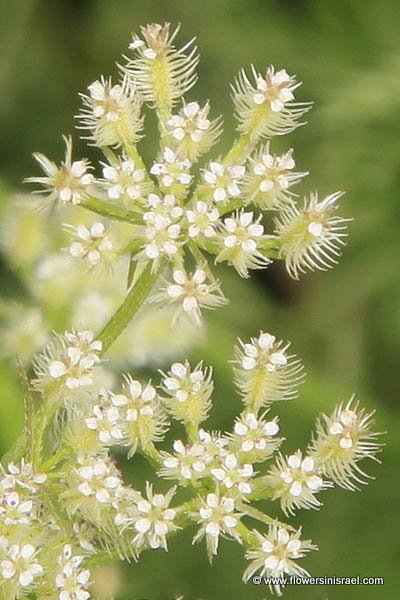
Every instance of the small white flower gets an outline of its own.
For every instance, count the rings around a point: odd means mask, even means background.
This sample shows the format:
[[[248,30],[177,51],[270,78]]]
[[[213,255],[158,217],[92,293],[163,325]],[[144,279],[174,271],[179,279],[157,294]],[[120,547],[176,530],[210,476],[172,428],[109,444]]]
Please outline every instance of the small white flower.
[[[162,189],[169,191],[172,187],[175,194],[178,194],[185,191],[185,190],[192,180],[192,176],[190,174],[191,162],[187,159],[181,160],[177,154],[172,149],[167,147],[163,152],[162,160],[153,164],[150,170],[150,173],[156,176]]]
[[[235,114],[239,122],[239,130],[244,133],[249,133],[255,140],[265,136],[281,135],[289,133],[299,125],[299,120],[311,107],[311,103],[300,103],[294,102],[294,90],[300,85],[293,76],[289,76],[284,69],[277,72],[271,65],[264,76],[260,75],[252,66],[252,73],[255,83],[250,81],[244,70],[241,71],[234,87]]]
[[[120,159],[109,164],[103,162],[103,180],[100,182],[107,192],[107,195],[110,200],[121,200],[127,203],[132,200],[137,201],[141,199],[150,191],[151,187],[145,176],[145,170],[137,166],[132,158],[128,158],[124,153]]]
[[[242,211],[234,216],[224,219],[220,234],[220,240],[223,247],[216,259],[216,262],[227,261],[234,266],[234,267],[242,277],[248,277],[248,270],[251,269],[263,268],[271,262],[261,251],[263,242],[265,238],[263,225],[260,223],[261,219],[261,214],[255,221],[253,218],[253,212],[246,212]]]
[[[126,76],[118,85],[113,85],[111,78],[107,80],[103,77],[88,86],[89,95],[81,94],[84,106],[80,114],[76,117],[80,122],[80,128],[90,132],[88,139],[99,147],[110,146],[116,147],[137,142],[140,138],[139,132],[142,128],[143,122],[140,116],[141,103],[133,85]]]
[[[225,458],[229,452],[228,449],[229,441],[227,437],[223,437],[220,432],[209,432],[203,429],[199,429],[198,436],[205,449],[205,459],[208,464],[219,464],[221,460]]]
[[[240,340],[235,350],[236,359],[235,380],[237,386],[244,397],[246,403],[254,403],[258,407],[273,401],[297,398],[297,389],[304,379],[301,362],[296,356],[288,353],[290,343],[276,340],[276,337],[268,333],[260,332],[259,338],[251,338],[250,342],[245,343]]]
[[[334,215],[337,209],[336,203],[343,194],[342,192],[336,192],[319,201],[317,194],[311,194],[309,199],[305,199],[303,210],[293,206],[286,207],[275,221],[276,228],[275,232],[280,241],[280,257],[284,259],[288,272],[293,278],[298,279],[300,274],[310,270],[327,270],[335,265],[340,255],[340,247],[345,245],[345,239],[347,235],[347,227],[345,223],[349,220]]]
[[[240,536],[236,529],[241,517],[241,513],[235,513],[235,500],[229,497],[220,496],[214,493],[209,493],[205,499],[201,498],[198,512],[191,514],[201,526],[198,532],[193,539],[193,543],[197,542],[206,537],[207,550],[210,561],[213,555],[217,555],[220,536],[227,537],[232,537],[240,543]]]
[[[213,389],[212,374],[211,369],[203,369],[201,362],[192,370],[187,360],[185,363],[175,362],[171,367],[169,373],[163,373],[162,388],[168,397],[165,400],[166,405],[176,419],[185,422],[199,423],[206,418],[210,405],[210,400]]]
[[[155,103],[158,108],[170,108],[195,84],[197,77],[195,71],[198,61],[196,50],[192,40],[179,49],[174,48],[173,41],[179,29],[179,25],[171,34],[169,22],[162,25],[154,23],[140,28],[143,39],[135,34],[129,48],[134,54],[134,58],[128,59],[126,65],[122,67],[123,72],[131,79],[146,102]]]
[[[177,203],[174,195],[168,194],[162,197],[155,194],[149,194],[147,201],[148,210],[143,214],[145,243],[143,251],[137,255],[137,259],[144,257],[153,261],[154,269],[159,263],[160,256],[174,257],[178,252],[182,244],[181,236],[182,234],[181,219],[184,212],[182,207]]]
[[[63,204],[71,203],[75,205],[80,204],[88,196],[90,187],[94,182],[94,176],[89,172],[91,168],[89,162],[85,159],[78,161],[72,161],[72,141],[70,137],[63,137],[66,147],[65,158],[62,164],[58,166],[41,153],[35,153],[34,156],[47,176],[43,177],[30,177],[26,181],[32,183],[37,183],[43,185],[49,195],[48,197],[49,201],[58,200]]]
[[[173,271],[172,277],[173,281],[162,288],[160,292],[153,297],[153,301],[163,302],[166,300],[171,303],[177,304],[178,308],[173,320],[173,325],[177,322],[182,314],[186,315],[191,321],[198,325],[201,325],[201,308],[215,308],[227,302],[223,295],[218,281],[207,282],[207,276],[205,270],[199,267],[192,273],[187,273],[182,269],[177,269]]]
[[[174,520],[176,516],[176,511],[169,506],[176,489],[172,488],[167,494],[153,494],[152,487],[148,482],[146,488],[147,499],[142,498],[137,503],[135,507],[135,515],[132,519],[133,528],[137,533],[131,542],[139,549],[146,545],[153,549],[160,548],[167,550],[167,545],[166,536],[177,529]]]
[[[246,180],[245,193],[249,200],[255,204],[263,210],[276,210],[293,203],[295,195],[289,189],[303,178],[307,173],[292,172],[296,165],[291,150],[281,155],[271,155],[268,143],[250,162],[251,168]]]
[[[100,457],[86,457],[78,456],[78,466],[75,470],[78,480],[76,488],[76,492],[84,498],[88,500],[92,500],[101,505],[111,505],[117,496],[121,489],[122,481],[118,472],[111,462]]]
[[[207,461],[208,459],[204,445],[198,442],[186,446],[181,440],[176,440],[173,444],[174,455],[166,452],[162,452],[162,459],[163,468],[159,471],[160,476],[170,479],[176,479],[180,481],[181,485],[186,485],[190,482],[193,483],[209,474],[207,467]]]
[[[4,548],[3,558],[0,563],[0,573],[5,580],[10,580],[17,584],[22,588],[29,588],[33,583],[35,579],[43,574],[43,568],[36,558],[37,550],[31,543],[21,544],[13,544]]]
[[[273,454],[282,442],[282,439],[275,437],[279,431],[279,427],[276,418],[270,421],[264,419],[266,413],[259,419],[254,413],[250,412],[236,420],[234,427],[234,433],[230,435],[230,448],[237,453],[247,462],[259,462],[263,461]]]
[[[166,421],[165,412],[162,408],[155,389],[149,382],[145,386],[127,374],[121,393],[112,395],[112,405],[119,410],[122,420],[125,424],[126,436],[126,442],[130,449],[128,455],[129,457],[133,455],[139,445],[144,448],[151,442],[158,441],[162,439],[166,429]]]
[[[216,226],[219,220],[219,212],[217,208],[211,206],[203,201],[197,201],[194,206],[186,210],[186,218],[189,224],[188,231],[189,238],[200,238],[203,236],[206,238],[213,238],[216,234]]]
[[[113,244],[106,232],[104,224],[100,222],[96,222],[89,228],[82,224],[76,227],[70,226],[66,226],[66,230],[71,230],[73,234],[73,240],[69,248],[69,254],[74,258],[86,260],[91,267],[97,266],[101,262],[107,262],[113,254]]]
[[[210,162],[208,168],[204,170],[203,175],[205,186],[212,190],[212,197],[215,202],[219,203],[223,203],[232,198],[236,198],[240,196],[241,192],[240,184],[243,182],[243,178],[245,174],[245,166],[225,166],[221,163],[217,162]]]
[[[267,477],[268,483],[274,491],[273,499],[279,498],[281,503],[282,508],[285,514],[294,514],[294,508],[318,508],[322,505],[315,496],[316,493],[333,485],[323,481],[320,470],[317,466],[313,457],[311,456],[302,457],[301,450],[288,457],[279,456],[277,460],[277,465],[273,467]]]
[[[2,522],[5,526],[20,525],[29,525],[33,519],[33,504],[32,500],[25,500],[19,497],[21,496],[15,491],[4,495],[2,504],[0,507],[0,517]]]
[[[85,419],[86,428],[97,432],[100,443],[106,445],[112,445],[120,443],[124,438],[124,425],[119,407],[96,404],[93,408],[90,416]]]
[[[186,156],[191,160],[195,160],[202,154],[208,151],[217,140],[221,131],[221,125],[220,118],[212,121],[208,118],[209,108],[208,102],[201,108],[198,102],[191,102],[184,105],[178,114],[173,115],[166,123],[167,134],[169,142],[182,156]]]
[[[323,414],[317,422],[317,433],[312,442],[312,454],[318,466],[326,476],[345,489],[353,490],[358,489],[359,484],[365,484],[368,477],[361,469],[358,464],[362,459],[367,458],[377,460],[375,456],[381,447],[376,438],[381,434],[373,432],[372,428],[373,422],[373,412],[369,413],[362,409],[352,396],[348,403],[338,405],[330,416]]]
[[[62,555],[59,556],[57,560],[60,569],[55,578],[55,583],[57,590],[59,600],[87,600],[91,597],[87,589],[90,583],[90,570],[83,568],[84,557],[80,555],[73,555],[71,545],[68,544],[64,546]]]
[[[225,487],[225,493],[229,492],[231,494],[250,494],[252,490],[252,486],[249,479],[254,475],[252,464],[239,464],[237,457],[231,453],[225,456],[219,467],[211,469],[211,473],[215,480]]]
[[[15,491],[18,487],[23,490],[27,490],[35,495],[39,490],[41,485],[47,481],[47,475],[33,470],[33,465],[22,458],[19,464],[8,463],[6,472],[2,466],[0,466],[0,471],[3,476],[0,480],[1,482],[1,489],[4,491]]]
[[[300,84],[295,82],[295,78],[288,75],[284,69],[275,73],[273,67],[269,67],[266,73],[265,77],[258,75],[256,79],[256,91],[253,96],[254,103],[259,105],[268,102],[273,112],[279,112],[283,110],[285,104],[294,100],[294,96],[293,92]]]
[[[99,354],[102,349],[102,344],[99,340],[95,340],[93,332],[85,330],[81,331],[65,332],[64,336],[57,335],[53,343],[48,346],[45,352],[36,359],[36,372],[38,377],[34,382],[39,389],[46,387],[56,381],[60,382],[68,390],[75,390],[82,387],[93,386],[93,373],[94,369],[100,362]]]
[[[256,538],[257,545],[250,547],[246,554],[246,558],[252,561],[246,570],[243,577],[244,581],[248,581],[257,571],[262,576],[278,578],[292,575],[302,577],[310,575],[305,569],[296,564],[296,560],[305,556],[308,551],[318,549],[308,540],[300,540],[301,530],[292,532],[282,526],[274,524],[269,529],[267,535],[263,535],[254,529],[254,534]],[[277,578],[277,582],[269,585],[271,592],[275,591],[278,595],[282,595],[281,590],[283,586]]]

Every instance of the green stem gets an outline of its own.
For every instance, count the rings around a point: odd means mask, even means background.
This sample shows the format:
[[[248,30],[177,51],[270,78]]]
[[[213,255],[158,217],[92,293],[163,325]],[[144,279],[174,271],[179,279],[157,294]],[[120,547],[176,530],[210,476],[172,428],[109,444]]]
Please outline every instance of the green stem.
[[[94,197],[89,197],[80,205],[84,208],[99,215],[112,219],[136,224],[140,223],[139,215],[134,211],[103,201]]]
[[[192,443],[198,440],[198,423],[190,422],[186,422],[185,425],[186,430],[188,438]]]
[[[41,472],[45,472],[49,471],[59,463],[67,458],[73,454],[73,450],[68,446],[63,446],[54,454],[42,464],[40,468]]]
[[[257,143],[258,139],[256,137],[255,139],[248,133],[243,133],[237,138],[232,147],[226,155],[223,160],[223,164],[227,164],[236,163],[242,164],[253,150]]]
[[[136,282],[128,293],[123,303],[97,337],[103,344],[102,353],[106,352],[113,343],[125,329],[135,314],[141,307],[151,291],[164,267],[164,263],[154,272],[152,272],[152,264],[149,263],[144,270]]]
[[[150,463],[154,468],[158,469],[162,464],[162,458],[156,447],[153,442],[149,442],[146,446],[141,449],[143,455]]]
[[[239,534],[242,540],[244,545],[248,547],[255,545],[256,539],[256,538],[253,532],[248,529],[242,522],[239,522],[236,527],[236,530]]]
[[[236,506],[239,511],[244,513],[248,516],[254,519],[264,523],[268,525],[272,525],[277,524],[286,528],[295,531],[290,525],[285,524],[274,518],[268,515],[244,502],[236,501]]]
[[[262,500],[266,499],[271,500],[274,495],[274,490],[269,482],[269,478],[267,474],[267,476],[262,476],[258,477],[253,480],[253,492],[249,495],[249,499],[254,500]]]

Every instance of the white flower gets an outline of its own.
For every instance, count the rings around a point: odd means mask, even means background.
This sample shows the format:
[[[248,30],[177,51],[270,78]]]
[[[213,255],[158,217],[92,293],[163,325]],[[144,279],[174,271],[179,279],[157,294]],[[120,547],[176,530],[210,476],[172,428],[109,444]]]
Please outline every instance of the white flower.
[[[209,150],[219,137],[221,130],[221,123],[220,118],[212,121],[208,118],[209,108],[208,101],[201,109],[198,102],[189,102],[188,104],[184,104],[179,113],[172,116],[166,123],[167,133],[169,143],[175,147],[181,156],[186,156],[191,160],[196,160],[200,155]]]
[[[130,449],[128,455],[129,457],[133,455],[138,446],[145,448],[150,442],[159,441],[162,439],[166,429],[166,418],[155,389],[150,383],[143,385],[138,381],[133,379],[129,375],[124,377],[125,381],[122,389],[122,393],[112,395],[112,404],[119,410],[122,415],[122,419],[125,423],[126,437],[126,442]]]
[[[178,204],[174,194],[159,195],[152,193],[147,197],[147,210],[144,214],[143,219],[146,223],[160,229],[176,222],[183,216],[184,212],[183,208]]]
[[[33,518],[33,504],[32,500],[23,500],[16,491],[13,491],[5,495],[0,506],[0,519],[5,526],[20,525],[29,525]]]
[[[229,440],[225,437],[222,436],[220,432],[209,432],[203,429],[199,429],[198,436],[205,449],[205,459],[207,463],[219,463],[222,459],[226,457],[229,452],[227,448],[229,444]]]
[[[99,441],[103,444],[108,445],[119,444],[124,438],[124,425],[120,411],[116,406],[106,406],[98,404],[93,407],[93,408],[90,416],[85,419],[86,428],[97,432]]]
[[[273,499],[279,498],[281,503],[282,508],[286,515],[294,514],[294,508],[318,508],[322,505],[315,496],[316,493],[333,485],[323,481],[320,470],[316,465],[314,458],[310,455],[303,458],[300,450],[288,457],[279,456],[277,460],[277,465],[273,467],[267,477],[267,481],[273,490]]]
[[[166,452],[161,452],[163,468],[159,472],[160,476],[170,479],[176,479],[180,481],[181,485],[186,485],[190,482],[193,483],[202,478],[209,475],[207,468],[207,463],[208,459],[204,445],[198,442],[192,444],[186,445],[180,440],[176,440],[173,444],[174,454],[170,454]]]
[[[239,523],[241,514],[235,512],[235,500],[230,497],[221,497],[214,493],[209,493],[206,498],[199,499],[201,504],[198,512],[192,514],[192,517],[196,519],[201,526],[198,532],[193,539],[193,543],[197,542],[206,537],[207,550],[210,561],[213,555],[217,555],[220,536],[227,537],[232,537],[240,543],[240,536],[236,528]]]
[[[107,505],[111,505],[121,490],[122,482],[118,472],[111,462],[100,457],[86,457],[78,456],[78,465],[75,470],[78,480],[76,492],[86,499],[92,499],[101,504]]]
[[[102,342],[94,339],[93,331],[84,330],[75,332],[65,332],[64,336],[56,335],[53,343],[49,345],[43,354],[36,358],[36,369],[37,379],[33,381],[39,389],[45,388],[57,381],[61,383],[68,390],[77,390],[78,388],[92,386],[94,381],[93,374],[94,369],[100,362],[99,354],[102,349]]]
[[[121,158],[109,164],[103,162],[103,180],[101,180],[102,186],[106,189],[109,200],[122,200],[126,201],[135,200],[140,200],[144,195],[150,191],[151,185],[146,181],[144,169],[137,166],[133,159],[127,157],[123,154]]]
[[[203,236],[206,238],[214,237],[216,233],[216,228],[219,218],[219,212],[217,208],[211,206],[203,201],[197,201],[194,205],[186,210],[186,218],[189,224],[188,232],[189,238],[199,238]]]
[[[230,440],[230,448],[233,452],[237,453],[247,462],[259,462],[263,461],[273,454],[282,442],[282,439],[275,437],[279,431],[279,427],[276,418],[270,421],[264,420],[265,414],[259,419],[254,413],[249,412],[236,420],[234,427],[234,433],[229,436]]]
[[[90,187],[94,181],[94,176],[88,171],[92,168],[87,160],[72,161],[72,141],[70,137],[64,137],[66,148],[65,158],[62,164],[58,166],[41,153],[35,153],[34,156],[45,173],[46,177],[31,177],[26,179],[26,182],[42,184],[49,194],[49,201],[58,200],[63,204],[71,203],[75,205],[80,204],[88,196]]]
[[[175,488],[170,489],[167,494],[153,494],[152,486],[147,482],[146,489],[147,500],[142,498],[135,507],[136,513],[132,520],[133,527],[137,532],[132,542],[138,550],[147,545],[151,548],[162,548],[167,550],[167,545],[166,536],[171,532],[175,531],[177,527],[173,522],[176,516],[176,511],[168,506],[169,505],[175,492]]]
[[[86,260],[92,268],[101,262],[105,262],[110,259],[113,253],[113,244],[110,238],[106,233],[104,224],[100,222],[96,222],[89,228],[82,224],[76,227],[70,226],[66,226],[66,230],[71,230],[74,235],[74,238],[69,248],[70,255],[75,258]]]
[[[242,277],[248,277],[248,269],[264,268],[271,262],[261,251],[262,243],[265,239],[263,226],[260,222],[262,217],[260,215],[254,222],[253,217],[253,212],[246,212],[242,211],[234,216],[224,219],[222,228],[220,234],[220,238],[223,248],[216,258],[216,262],[227,261],[234,266],[234,267]]]
[[[311,103],[294,103],[294,90],[300,85],[293,76],[289,76],[285,70],[276,71],[271,65],[264,76],[260,75],[252,66],[252,74],[256,84],[251,83],[244,70],[240,72],[233,89],[236,115],[239,122],[239,130],[244,133],[249,133],[255,141],[264,136],[282,135],[289,133],[299,125],[299,120],[311,107]]]
[[[80,122],[80,129],[89,130],[90,134],[88,138],[98,147],[111,146],[116,147],[137,142],[140,138],[139,132],[142,128],[143,122],[140,116],[141,103],[134,87],[126,76],[120,84],[113,85],[111,78],[107,80],[103,77],[88,86],[89,95],[81,94],[84,106],[80,114],[76,117]]]
[[[241,193],[240,185],[243,181],[243,178],[245,174],[245,166],[225,166],[221,163],[217,162],[210,162],[208,168],[204,170],[203,177],[206,187],[212,189],[212,197],[215,202],[219,203],[223,203],[230,199],[239,197]]]
[[[36,558],[37,550],[31,543],[21,545],[17,544],[13,544],[6,548],[6,551],[2,553],[3,558],[0,563],[0,572],[3,578],[18,584],[22,588],[27,588],[31,586],[35,579],[43,574],[43,568]]]
[[[380,434],[372,431],[373,422],[373,412],[368,413],[358,405],[353,396],[347,403],[338,405],[330,416],[323,414],[317,422],[317,435],[312,439],[311,452],[318,466],[326,476],[345,489],[354,490],[358,488],[358,484],[365,484],[368,477],[359,466],[358,463],[365,458],[377,460],[375,454],[380,450],[380,445],[376,439]]]
[[[191,165],[190,161],[187,159],[181,160],[177,154],[172,149],[167,147],[163,152],[162,161],[154,163],[150,170],[150,173],[157,176],[161,188],[168,191],[173,188],[174,193],[180,195],[192,181],[192,177],[189,172]]]
[[[156,194],[149,194],[147,201],[148,210],[144,213],[143,218],[145,225],[144,232],[145,242],[143,251],[137,255],[138,260],[144,256],[148,259],[153,260],[154,269],[158,265],[160,257],[164,255],[170,258],[176,255],[182,243],[181,239],[181,225],[180,220],[184,212],[182,207],[178,205],[174,195],[170,194],[161,197]]]
[[[235,382],[240,391],[244,396],[244,403],[252,404],[256,407],[278,400],[288,400],[297,397],[297,389],[304,377],[302,373],[303,368],[299,359],[294,355],[288,354],[290,343],[276,340],[276,337],[268,333],[260,332],[259,338],[251,338],[250,343],[245,343],[240,340],[235,350],[236,359],[235,376]]]
[[[129,59],[122,69],[133,82],[146,102],[154,103],[158,109],[171,109],[172,105],[179,99],[195,84],[197,77],[195,71],[198,62],[197,49],[193,44],[194,40],[190,41],[181,48],[176,49],[172,42],[179,30],[179,26],[171,34],[169,22],[162,25],[154,23],[141,28],[143,39],[136,35],[133,36],[133,40],[129,47],[134,53],[134,59]]]
[[[344,246],[348,228],[345,224],[348,220],[334,215],[337,209],[336,202],[344,193],[336,192],[319,201],[317,194],[311,194],[309,199],[305,199],[302,211],[294,206],[287,206],[275,221],[276,228],[275,233],[279,237],[280,247],[280,257],[284,259],[288,272],[293,278],[298,279],[300,274],[310,270],[326,270],[333,267],[340,256],[340,247]]]
[[[162,288],[160,292],[153,297],[153,301],[163,302],[167,301],[177,304],[178,308],[173,320],[173,325],[177,322],[182,314],[186,315],[193,322],[199,326],[201,323],[201,308],[215,308],[227,302],[223,295],[218,281],[207,282],[207,276],[205,270],[199,267],[192,273],[187,273],[182,269],[177,269],[173,271],[172,277],[173,281]]]
[[[89,600],[90,594],[86,588],[89,586],[91,573],[88,569],[83,568],[84,557],[80,555],[73,555],[71,545],[68,544],[64,546],[62,555],[59,556],[57,561],[60,567],[60,571],[56,574],[55,583],[59,600]]]
[[[296,82],[294,77],[290,77],[284,69],[275,73],[273,67],[268,67],[265,78],[259,75],[256,79],[256,84],[257,90],[252,98],[256,104],[262,104],[265,102],[269,103],[273,112],[279,112],[283,110],[285,104],[293,100],[294,96],[293,92],[300,84]]]
[[[185,422],[199,423],[206,418],[210,405],[210,400],[213,389],[212,374],[211,369],[203,369],[201,362],[192,370],[188,361],[184,363],[175,362],[168,373],[163,373],[162,389],[169,397],[165,399],[165,403],[176,419]]]
[[[0,465],[0,471],[3,475],[0,480],[2,489],[5,490],[14,491],[17,486],[34,494],[37,493],[41,485],[47,481],[47,475],[33,470],[33,465],[22,458],[19,464],[11,463],[7,464],[7,471]]]
[[[294,194],[288,189],[300,181],[307,173],[292,172],[296,165],[291,150],[281,155],[271,155],[268,143],[255,157],[250,160],[251,167],[250,172],[246,180],[245,193],[249,200],[255,204],[263,210],[276,210],[293,203]]]
[[[300,540],[301,530],[292,532],[284,527],[275,524],[270,527],[267,535],[263,535],[254,529],[254,534],[257,545],[250,547],[246,554],[246,559],[253,561],[246,570],[243,577],[244,581],[248,581],[257,571],[262,576],[280,578],[280,577],[293,575],[301,577],[309,575],[307,571],[295,563],[294,561],[302,557],[311,550],[318,549],[308,540]],[[269,585],[271,592],[275,591],[277,595],[281,595],[281,589],[284,585],[278,581]]]
[[[211,469],[211,473],[215,480],[225,487],[225,493],[236,494],[239,492],[242,494],[249,494],[252,490],[250,479],[254,474],[252,464],[239,464],[237,457],[231,453],[225,456],[219,467]]]

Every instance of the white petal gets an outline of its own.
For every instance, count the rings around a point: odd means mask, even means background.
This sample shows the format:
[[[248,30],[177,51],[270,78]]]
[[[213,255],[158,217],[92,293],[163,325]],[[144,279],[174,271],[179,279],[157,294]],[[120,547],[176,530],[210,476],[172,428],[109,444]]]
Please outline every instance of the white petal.
[[[302,461],[301,466],[302,471],[307,472],[313,471],[314,469],[314,459],[311,457],[307,457]]]
[[[139,519],[135,524],[134,526],[137,531],[141,533],[145,533],[149,530],[151,526],[151,522],[147,519],[143,518],[144,519]]]
[[[296,497],[300,496],[302,492],[302,485],[300,482],[296,481],[294,481],[291,486],[289,491],[291,495],[295,496]]]
[[[63,362],[59,361],[54,361],[50,364],[49,368],[49,372],[52,377],[56,379],[61,377],[65,375],[67,372],[67,368]]]
[[[298,455],[290,455],[288,459],[288,464],[291,468],[296,469],[300,468],[301,464],[301,461]]]

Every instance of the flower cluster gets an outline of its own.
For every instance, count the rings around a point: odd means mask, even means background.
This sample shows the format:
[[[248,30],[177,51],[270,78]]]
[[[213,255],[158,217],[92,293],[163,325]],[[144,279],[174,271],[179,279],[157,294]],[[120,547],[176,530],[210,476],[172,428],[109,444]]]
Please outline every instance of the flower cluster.
[[[316,432],[307,448],[269,462],[283,443],[277,417],[270,414],[277,401],[295,399],[304,377],[302,364],[285,343],[266,331],[236,346],[234,364],[235,383],[244,406],[229,431],[211,431],[202,427],[211,410],[214,385],[210,368],[182,360],[161,371],[158,384],[129,373],[121,381],[105,376],[103,356],[146,300],[177,304],[174,323],[183,315],[199,325],[202,308],[215,308],[226,301],[206,257],[230,264],[245,278],[250,270],[267,266],[274,258],[281,258],[294,278],[307,269],[324,269],[332,265],[345,236],[344,220],[334,215],[340,192],[321,200],[313,194],[300,209],[291,187],[306,175],[295,168],[291,149],[279,156],[271,154],[270,142],[257,149],[263,138],[286,134],[296,128],[311,105],[294,100],[299,83],[283,69],[268,68],[264,77],[252,67],[254,82],[242,71],[232,91],[240,135],[226,156],[208,160],[196,183],[192,172],[195,161],[217,141],[221,120],[209,118],[210,104],[186,103],[183,96],[196,82],[197,54],[192,41],[180,48],[173,45],[178,29],[171,33],[169,25],[150,24],[134,36],[117,85],[103,77],[89,86],[78,121],[89,134],[89,140],[103,152],[102,177],[96,178],[87,160],[73,161],[69,137],[65,161],[59,167],[40,154],[36,156],[47,176],[32,179],[44,185],[50,198],[97,214],[92,224],[74,224],[70,255],[92,266],[126,256],[128,290],[124,302],[99,333],[75,328],[55,336],[34,362],[35,376],[31,381],[22,369],[26,411],[26,430],[10,452],[9,466],[0,472],[0,590],[5,598],[49,597],[61,600],[90,599],[90,562],[102,558],[139,559],[143,550],[168,549],[168,539],[187,526],[197,526],[192,543],[205,541],[209,560],[217,554],[221,536],[240,544],[249,563],[243,580],[257,574],[276,577],[308,574],[296,561],[316,547],[298,531],[260,511],[253,503],[260,500],[278,502],[287,518],[299,509],[320,508],[319,493],[337,484],[352,490],[365,479],[358,462],[375,456],[379,448],[371,417],[352,400],[317,420]],[[143,491],[125,482],[112,448],[127,449],[129,459],[140,452],[169,490],[159,493],[148,481]],[[142,134],[144,103],[155,109],[159,125],[161,147],[151,167],[147,168],[136,145]],[[129,238],[116,249],[108,235],[110,222],[118,222],[129,230]],[[185,433],[169,443],[172,448],[158,447],[175,419]],[[257,209],[277,211],[275,231],[269,234]],[[54,265],[40,267],[54,275]],[[281,595],[281,583],[270,588]]]
[[[244,409],[229,432],[211,432],[198,427],[208,417],[213,389],[211,373],[200,364],[192,368],[188,362],[173,364],[168,372],[162,373],[159,389],[150,382],[140,382],[127,375],[120,391],[102,388],[92,382],[92,393],[71,409],[68,395],[59,410],[67,410],[60,425],[56,445],[50,455],[43,451],[41,472],[35,474],[30,464],[11,465],[0,482],[2,493],[0,516],[1,530],[2,578],[13,583],[9,597],[16,597],[19,589],[34,590],[36,579],[49,577],[45,562],[39,560],[42,551],[29,538],[22,544],[13,532],[29,528],[39,517],[37,500],[42,490],[45,498],[55,486],[61,510],[68,515],[73,527],[91,531],[92,542],[88,545],[83,534],[76,537],[86,554],[98,546],[108,552],[117,552],[122,558],[137,557],[147,548],[167,548],[168,537],[193,522],[199,526],[193,541],[200,542],[205,538],[209,560],[218,552],[220,536],[232,539],[244,546],[246,557],[251,561],[244,575],[245,581],[256,572],[276,577],[284,574],[306,574],[305,569],[296,563],[307,551],[316,548],[288,525],[278,524],[252,507],[252,500],[279,500],[286,517],[299,509],[320,508],[319,493],[337,483],[352,490],[361,472],[358,462],[365,458],[374,458],[379,446],[371,429],[371,417],[352,400],[345,406],[339,405],[330,417],[323,415],[317,423],[317,431],[306,451],[299,450],[288,456],[278,454],[275,465],[267,464],[283,442],[277,417],[271,418],[264,406],[282,398],[289,388],[291,398],[296,398],[298,381],[293,380],[290,361],[300,370],[298,360],[287,356],[288,346],[271,334],[263,332],[249,343],[241,343],[235,368],[247,372],[246,380],[236,379],[243,397]],[[140,491],[126,484],[110,451],[113,446],[129,447],[129,457],[139,450],[157,470],[158,476],[175,483],[166,494],[156,493],[148,482],[145,498]],[[71,539],[64,539],[64,553],[57,563],[56,587],[61,591],[82,591],[81,598],[86,598],[90,572],[83,566],[85,553],[71,559]],[[188,439],[175,439],[170,452],[156,448],[169,426],[168,417],[184,423]],[[66,335],[67,340],[93,351],[93,337],[85,331]],[[249,517],[272,523],[267,533],[248,529],[246,522]],[[193,496],[182,504],[172,504],[177,486],[189,488]],[[281,368],[279,385],[267,385],[269,376],[274,376],[277,368]],[[46,387],[39,383],[49,375],[37,373],[37,387],[47,399]],[[61,535],[49,505],[48,510],[55,537]],[[258,385],[261,368],[264,385]],[[271,586],[280,595],[281,585]]]
[[[107,228],[108,221],[123,221],[131,227],[131,242],[115,252],[111,241],[96,221],[93,225],[96,231],[82,225],[74,229],[77,236],[70,249],[72,255],[94,266],[106,256],[108,264],[126,253],[130,261],[130,281],[135,281],[148,265],[156,275],[169,263],[173,271],[189,271],[189,264],[195,263],[194,273],[204,270],[211,282],[215,281],[207,257],[214,257],[215,263],[225,262],[233,266],[241,277],[248,277],[251,270],[265,268],[275,259],[281,259],[293,278],[308,270],[324,270],[335,265],[346,236],[346,220],[336,215],[337,202],[343,193],[337,192],[321,199],[314,193],[301,204],[292,190],[308,173],[296,170],[292,148],[278,155],[273,153],[271,138],[289,133],[301,124],[300,119],[311,107],[311,103],[297,102],[295,96],[300,83],[284,69],[269,67],[264,76],[252,68],[253,82],[242,70],[233,88],[233,98],[240,136],[226,155],[210,158],[196,179],[194,173],[197,160],[216,143],[221,129],[221,119],[210,119],[210,103],[203,106],[197,101],[185,102],[184,95],[195,83],[198,58],[192,41],[180,48],[174,44],[178,29],[172,32],[168,23],[151,25],[141,28],[141,35],[134,35],[129,54],[121,65],[121,81],[115,84],[103,77],[88,86],[88,94],[82,94],[84,108],[77,117],[81,128],[89,131],[89,138],[105,155],[100,164],[102,176],[95,176],[95,168],[87,160],[73,161],[71,140],[67,138],[67,155],[60,168],[42,155],[35,155],[47,176],[29,179],[44,185],[52,200],[76,204],[103,217],[102,227]],[[147,167],[140,154],[137,143],[142,136],[143,124],[142,108],[146,105],[156,109],[160,135],[160,149],[152,164]],[[182,315],[199,325],[202,309],[222,304],[203,288],[200,294],[204,301],[192,295],[186,298],[176,286],[169,295],[183,305]],[[263,211],[275,211],[274,229],[269,232],[263,220]]]
[[[96,367],[100,362],[99,354],[102,349],[102,341],[94,339],[93,331],[85,330],[76,332],[67,332],[63,335],[54,335],[54,340],[36,360],[35,367],[37,378],[34,383],[37,388],[43,390],[52,395],[56,392],[62,392],[72,396],[75,390],[91,388],[94,382],[93,374]]]

